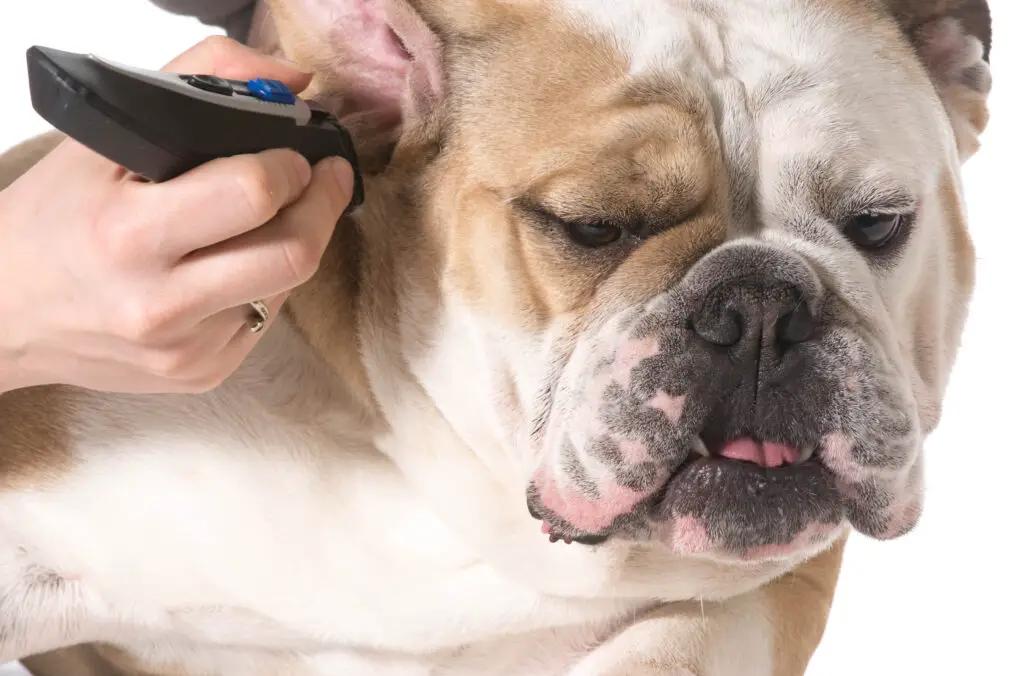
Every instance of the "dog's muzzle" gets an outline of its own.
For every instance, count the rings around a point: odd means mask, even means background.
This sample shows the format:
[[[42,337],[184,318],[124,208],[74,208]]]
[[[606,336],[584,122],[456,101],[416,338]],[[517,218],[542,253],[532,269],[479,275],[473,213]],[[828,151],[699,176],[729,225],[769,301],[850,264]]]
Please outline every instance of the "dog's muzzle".
[[[590,332],[577,346],[559,382],[541,446],[540,463],[528,489],[528,504],[553,539],[596,541],[609,536],[657,537],[679,552],[733,558],[783,557],[830,540],[847,521],[875,538],[905,533],[919,514],[919,432],[907,382],[897,374],[876,341],[852,317],[845,304],[826,289],[810,264],[794,253],[761,243],[725,245],[706,257],[678,284],[643,307],[630,309]]]

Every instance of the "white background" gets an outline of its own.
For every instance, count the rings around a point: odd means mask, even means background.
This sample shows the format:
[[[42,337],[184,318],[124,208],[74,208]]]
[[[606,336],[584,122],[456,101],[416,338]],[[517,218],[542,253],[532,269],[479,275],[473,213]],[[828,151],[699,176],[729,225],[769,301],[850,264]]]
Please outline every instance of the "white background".
[[[1019,92],[1024,75],[1024,1],[991,0],[994,22],[992,117],[981,152],[965,168],[967,199],[979,259],[976,294],[961,353],[948,394],[943,422],[928,444],[928,495],[924,519],[917,530],[900,541],[876,544],[856,535],[849,546],[829,627],[808,676],[925,675],[987,676],[1024,675],[1024,572],[1021,568],[1021,523],[1024,512],[1024,405],[1024,282],[1024,150]],[[33,44],[99,54],[138,66],[156,68],[213,30],[194,21],[162,13],[143,0],[5,0],[0,27],[0,85],[5,98],[0,127],[0,150],[47,128],[31,108],[26,84],[24,50]]]

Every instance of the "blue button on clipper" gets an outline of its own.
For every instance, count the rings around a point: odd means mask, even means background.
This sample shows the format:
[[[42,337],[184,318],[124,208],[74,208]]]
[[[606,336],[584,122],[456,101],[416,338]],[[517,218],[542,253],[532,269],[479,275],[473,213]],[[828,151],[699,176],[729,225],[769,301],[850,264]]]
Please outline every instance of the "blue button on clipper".
[[[268,102],[287,104],[294,104],[296,99],[294,94],[290,91],[286,85],[277,80],[260,78],[249,80],[247,84],[248,91],[255,97]]]

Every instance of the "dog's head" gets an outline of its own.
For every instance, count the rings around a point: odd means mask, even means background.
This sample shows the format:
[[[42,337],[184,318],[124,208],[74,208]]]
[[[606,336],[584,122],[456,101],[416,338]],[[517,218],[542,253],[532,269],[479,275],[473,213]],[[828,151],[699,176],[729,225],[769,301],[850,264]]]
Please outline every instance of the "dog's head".
[[[801,557],[827,544],[846,523],[875,538],[892,538],[912,529],[922,510],[922,440],[936,425],[972,288],[974,258],[961,201],[959,165],[974,153],[987,118],[989,18],[985,0],[660,0],[649,2],[578,0],[284,0],[272,2],[283,50],[316,71],[318,94],[356,130],[370,165],[403,177],[403,190],[367,202],[377,228],[415,218],[417,226],[394,227],[407,266],[423,274],[389,283],[420,308],[393,322],[408,368],[459,435],[482,454],[497,449],[522,464],[527,506],[553,538],[595,543],[610,537],[660,541],[681,554],[729,560]]]

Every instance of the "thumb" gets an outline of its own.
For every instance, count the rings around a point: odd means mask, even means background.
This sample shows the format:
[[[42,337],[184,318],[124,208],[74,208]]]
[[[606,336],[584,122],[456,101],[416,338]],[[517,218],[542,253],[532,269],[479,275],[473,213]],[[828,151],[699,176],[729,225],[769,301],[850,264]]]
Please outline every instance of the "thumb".
[[[259,77],[279,80],[295,92],[303,91],[312,79],[312,74],[302,70],[294,63],[266,55],[227,37],[216,35],[207,38],[190,48],[165,65],[161,70],[171,72],[209,74],[230,79],[247,79]]]

